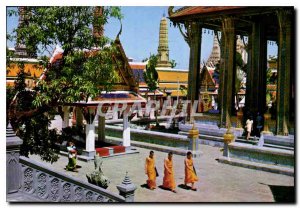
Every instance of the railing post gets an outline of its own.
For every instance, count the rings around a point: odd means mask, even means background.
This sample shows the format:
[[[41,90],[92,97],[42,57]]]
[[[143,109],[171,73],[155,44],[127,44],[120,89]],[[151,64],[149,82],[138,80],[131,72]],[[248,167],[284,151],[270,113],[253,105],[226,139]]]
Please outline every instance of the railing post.
[[[228,148],[229,143],[232,143],[235,139],[235,138],[230,128],[232,127],[229,126],[226,132],[223,137],[224,139],[224,147],[223,156],[227,157],[231,156],[229,154],[229,146]]]
[[[20,153],[19,155],[20,147],[20,146],[23,142],[20,138],[16,136],[14,132],[10,123],[9,123],[6,129],[6,189],[7,195],[10,194],[18,192],[21,183],[20,178],[21,180],[21,169],[19,161]]]
[[[126,171],[126,175],[122,183],[123,184],[117,185],[117,189],[119,190],[119,194],[125,198],[125,202],[134,202],[134,193],[136,189],[136,187],[131,181],[129,177],[127,172]]]
[[[198,128],[195,127],[195,123],[193,123],[192,130],[191,128],[188,132],[189,143],[189,147],[188,150],[192,153],[193,157],[200,157],[199,144],[198,140],[199,136],[199,132]]]

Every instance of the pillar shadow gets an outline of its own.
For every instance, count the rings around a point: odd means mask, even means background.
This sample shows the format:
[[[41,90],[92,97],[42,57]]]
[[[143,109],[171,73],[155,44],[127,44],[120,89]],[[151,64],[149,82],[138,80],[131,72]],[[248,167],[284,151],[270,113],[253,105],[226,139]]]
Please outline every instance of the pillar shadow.
[[[270,185],[262,183],[259,184],[268,185],[273,195],[275,202],[284,203],[295,203],[295,187],[293,186],[282,186]]]

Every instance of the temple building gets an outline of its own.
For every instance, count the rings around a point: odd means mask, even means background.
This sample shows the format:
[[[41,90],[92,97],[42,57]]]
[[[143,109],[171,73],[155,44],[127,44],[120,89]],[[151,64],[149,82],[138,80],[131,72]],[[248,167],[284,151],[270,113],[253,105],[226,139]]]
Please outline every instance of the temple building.
[[[159,93],[163,93],[163,97],[167,97],[169,94],[172,98],[172,100],[176,100],[178,95],[179,98],[186,99],[186,90],[188,83],[187,84],[188,71],[183,69],[161,68],[156,68],[159,78],[159,91],[157,91],[157,95],[162,95]],[[144,80],[143,75],[144,70],[146,70],[146,62],[129,62],[129,64],[133,72],[134,76],[136,80],[139,84],[139,91],[141,95],[145,96],[148,88],[147,85]]]
[[[157,99],[166,99],[169,95],[172,101],[180,98],[182,99],[186,99],[186,95],[187,81],[188,71],[185,69],[175,69],[171,68],[171,65],[169,59],[169,54],[168,31],[168,21],[164,14],[160,22],[159,38],[158,53],[158,61],[156,69],[159,77],[159,88],[156,92],[156,94],[159,98]],[[139,84],[139,91],[142,96],[153,96],[153,93],[149,92],[148,91],[147,85],[144,80],[143,72],[146,68],[147,62],[134,62],[132,59],[129,63],[135,77]]]
[[[21,63],[24,64],[25,79],[25,83],[27,88],[32,88],[36,85],[36,80],[40,77],[43,71],[43,69],[39,64],[39,60],[34,58],[29,58],[23,57],[25,58],[11,58],[10,60],[11,62],[7,68],[6,81],[6,86],[8,86],[13,87],[16,80],[19,72],[20,72],[20,68],[19,64]]]
[[[213,47],[210,55],[206,63],[206,66],[210,67],[214,67],[219,63],[220,59],[220,48],[217,36],[217,34],[215,34],[214,37],[213,43]]]
[[[265,113],[268,108],[266,101],[266,91],[267,53],[267,41],[275,41],[278,46],[277,82],[276,101],[276,135],[288,135],[294,123],[295,101],[295,95],[294,91],[295,87],[294,44],[294,7],[260,7],[238,6],[207,6],[193,7],[183,7],[173,12],[174,7],[169,7],[169,18],[173,23],[181,29],[182,24],[185,28],[185,32],[181,31],[190,48],[188,99],[198,101],[199,93],[198,95],[200,71],[199,68],[200,64],[202,35],[202,28],[210,29],[216,32],[221,32],[221,38],[220,82],[218,91],[220,111],[220,127],[231,126],[230,117],[235,115],[236,111],[235,106],[235,94],[236,62],[235,57],[236,53],[237,35],[248,38],[247,49],[248,54],[247,59],[247,75],[246,92],[245,111],[254,113],[258,112]],[[193,117],[189,120],[193,123]]]
[[[41,60],[37,59],[36,51],[29,50],[26,46],[24,42],[21,37],[18,37],[17,40],[16,44],[14,48],[8,48],[8,50],[12,55],[9,59],[10,62],[7,67],[6,80],[6,86],[10,86],[11,87],[13,86],[21,67],[20,63],[22,63],[24,70],[25,74],[25,79],[26,87],[29,88],[33,88],[35,85],[36,81],[41,75],[43,71],[43,68],[39,65]],[[28,21],[25,14],[26,7],[18,7],[19,20],[18,21],[18,27],[26,27],[26,24],[28,24]]]
[[[100,154],[113,154],[117,152],[124,152],[131,151],[130,136],[130,122],[131,118],[128,109],[134,104],[141,104],[145,105],[146,100],[138,94],[138,88],[136,80],[135,80],[119,37],[121,29],[114,42],[116,49],[112,60],[116,63],[114,70],[116,71],[117,81],[112,84],[111,92],[101,91],[99,85],[99,95],[93,99],[89,98],[88,100],[71,103],[66,103],[63,105],[58,107],[58,111],[62,113],[62,128],[69,127],[70,123],[78,127],[84,127],[86,136],[85,141],[85,148],[83,152],[83,157],[88,160],[92,159],[97,152]],[[11,51],[16,51],[15,56],[18,58],[10,58],[11,61],[7,67],[7,84],[12,86],[20,70],[18,62],[24,64],[24,69],[28,76],[26,80],[27,88],[33,87],[36,81],[47,78],[47,72],[52,68],[43,68],[37,59],[33,58],[26,48],[26,46],[17,42],[16,49],[11,49]],[[119,107],[125,105],[129,107],[116,117],[123,117],[123,140],[122,145],[111,147],[104,147],[98,148],[95,144],[95,140],[97,137],[98,142],[104,142],[105,138],[105,116],[97,114],[97,108],[99,104],[102,104],[102,112],[106,113],[115,107]],[[57,46],[53,52],[52,56],[49,61],[49,65],[60,65],[63,58],[63,49]],[[93,24],[93,36],[96,38],[100,38],[103,34],[103,26]],[[103,12],[102,7],[95,7],[94,14],[96,19]],[[93,49],[85,52],[93,54],[96,51],[101,49],[97,47]],[[19,17],[19,26],[23,26],[24,18]],[[21,17],[24,12],[24,7],[20,7],[19,12]],[[70,112],[73,112],[72,122],[70,122]],[[96,122],[99,125],[96,127]]]

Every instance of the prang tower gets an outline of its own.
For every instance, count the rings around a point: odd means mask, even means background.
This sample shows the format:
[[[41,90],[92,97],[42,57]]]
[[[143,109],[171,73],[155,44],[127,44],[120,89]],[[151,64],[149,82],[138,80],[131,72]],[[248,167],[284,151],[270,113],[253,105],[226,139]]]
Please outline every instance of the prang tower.
[[[164,67],[171,68],[171,64],[169,62],[169,56],[168,37],[168,28],[167,26],[168,22],[164,13],[163,17],[160,22],[159,42],[158,51],[158,60],[157,67]]]

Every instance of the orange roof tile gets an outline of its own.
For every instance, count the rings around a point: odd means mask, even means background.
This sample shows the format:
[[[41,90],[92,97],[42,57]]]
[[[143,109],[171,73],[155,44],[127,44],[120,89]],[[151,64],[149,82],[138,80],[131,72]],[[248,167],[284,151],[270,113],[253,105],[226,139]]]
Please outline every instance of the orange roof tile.
[[[139,69],[143,70],[146,69],[146,65],[130,64],[131,69]]]
[[[159,78],[160,82],[176,82],[177,84],[177,81],[182,82],[188,82],[188,71],[184,72],[183,71],[179,71],[177,72],[173,70],[174,71],[157,71],[158,73]]]
[[[178,88],[178,84],[176,83],[159,83],[160,90],[161,89],[162,89],[166,88],[167,90],[170,89],[177,89]],[[179,83],[179,88],[181,84],[182,85],[187,87],[188,84],[187,83],[185,84]]]
[[[33,63],[25,63],[24,65],[24,69],[26,73],[30,74],[31,77],[35,77],[39,78],[43,71],[43,67],[37,64]],[[7,72],[7,77],[16,77],[17,75],[20,70],[18,65],[14,63],[12,63],[8,68],[7,66],[8,74]]]

